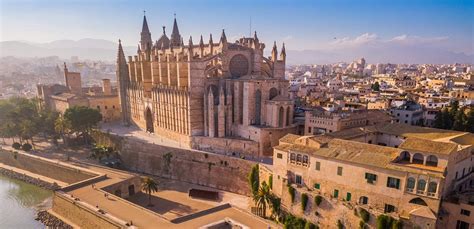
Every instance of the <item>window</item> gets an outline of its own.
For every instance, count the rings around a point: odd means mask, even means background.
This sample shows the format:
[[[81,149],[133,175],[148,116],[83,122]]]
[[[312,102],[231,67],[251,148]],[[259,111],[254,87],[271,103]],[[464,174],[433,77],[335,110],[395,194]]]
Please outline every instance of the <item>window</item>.
[[[104,107],[106,111],[108,108],[107,106]]]
[[[399,189],[400,181],[400,179],[391,177],[388,177],[387,182],[387,187],[392,188],[394,188]]]
[[[470,211],[469,210],[461,209],[461,215],[470,216]]]
[[[334,192],[334,196],[333,194],[334,198],[338,198],[338,196],[339,190],[335,189]]]
[[[342,176],[342,174],[343,168],[341,167],[337,167],[337,175]]]
[[[369,173],[365,173],[365,178],[367,181],[367,183],[374,184],[377,179],[377,175]]]
[[[290,161],[294,162],[296,157],[297,156],[293,153],[291,153],[290,156]]]
[[[315,167],[316,170],[319,171],[320,171],[320,163],[321,162],[317,161]]]
[[[295,180],[296,184],[301,185],[302,183],[302,177],[299,175],[295,175]]]
[[[320,183],[315,183],[314,186],[314,188],[319,190],[320,188]]]
[[[417,193],[419,194],[423,194],[425,190],[426,185],[426,181],[423,179],[419,179],[418,182],[417,189]]]
[[[98,104],[97,108],[100,112],[100,106]]]
[[[385,204],[384,213],[388,213],[395,212],[395,206],[389,204]]]
[[[302,156],[299,154],[297,154],[297,157],[296,161],[301,163],[302,159]]]
[[[303,164],[307,164],[308,162],[308,156],[304,155],[303,158]]]
[[[361,196],[359,200],[359,204],[368,204],[368,197],[364,196]]]
[[[428,195],[433,196],[434,196],[437,191],[437,182],[431,181],[430,183],[429,181],[428,188]]]
[[[407,179],[407,186],[406,188],[408,192],[413,192],[413,191],[415,187],[415,178],[411,177]]]
[[[349,192],[347,192],[346,197],[346,201],[351,201],[351,193]]]
[[[277,153],[277,158],[281,159],[282,158],[282,154],[281,153]]]
[[[458,220],[456,225],[456,229],[469,229],[469,223],[462,221]]]

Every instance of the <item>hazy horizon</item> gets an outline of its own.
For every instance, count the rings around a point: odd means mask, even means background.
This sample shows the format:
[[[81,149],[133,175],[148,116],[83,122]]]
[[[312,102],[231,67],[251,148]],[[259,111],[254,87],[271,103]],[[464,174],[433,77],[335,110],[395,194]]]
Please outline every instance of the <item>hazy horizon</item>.
[[[223,28],[225,29],[228,39],[233,41],[256,30],[260,39],[267,45],[266,52],[275,40],[280,50],[283,41],[288,49],[300,54],[307,55],[302,62],[311,59],[317,62],[347,61],[362,56],[366,57],[369,62],[434,62],[438,63],[467,62],[474,63],[473,38],[473,2],[460,0],[452,1],[437,0],[433,1],[416,0],[412,1],[375,1],[371,0],[353,1],[344,0],[298,1],[281,0],[273,1],[240,1],[236,4],[214,0],[197,1],[177,0],[152,1],[146,0],[134,1],[88,0],[84,1],[2,0],[0,4],[1,20],[0,41],[23,41],[29,44],[41,44],[67,40],[76,41],[87,38],[117,42],[120,38],[125,46],[136,46],[139,41],[144,9],[146,14],[153,40],[157,40],[162,33],[162,26],[166,26],[168,35],[171,35],[171,26],[175,12],[181,35],[187,41],[191,35],[196,44],[202,34],[206,43],[211,32],[217,41]],[[3,47],[0,52],[9,54]]]

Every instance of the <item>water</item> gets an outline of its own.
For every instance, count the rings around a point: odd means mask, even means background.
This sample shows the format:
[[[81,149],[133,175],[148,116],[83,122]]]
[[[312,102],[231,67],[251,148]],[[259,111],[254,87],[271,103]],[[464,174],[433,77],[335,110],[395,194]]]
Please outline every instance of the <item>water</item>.
[[[51,203],[52,192],[21,181],[8,178],[0,175],[0,229],[29,229],[44,228],[44,226],[39,222],[35,220],[36,213],[38,209],[47,209]]]

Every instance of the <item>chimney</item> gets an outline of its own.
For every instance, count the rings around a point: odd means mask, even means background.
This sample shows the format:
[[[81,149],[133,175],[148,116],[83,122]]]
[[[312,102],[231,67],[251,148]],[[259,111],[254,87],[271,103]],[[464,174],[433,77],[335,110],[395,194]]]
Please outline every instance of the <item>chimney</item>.
[[[111,86],[110,79],[104,79],[102,80],[103,84],[103,94],[106,95],[110,95],[112,94],[112,90]]]

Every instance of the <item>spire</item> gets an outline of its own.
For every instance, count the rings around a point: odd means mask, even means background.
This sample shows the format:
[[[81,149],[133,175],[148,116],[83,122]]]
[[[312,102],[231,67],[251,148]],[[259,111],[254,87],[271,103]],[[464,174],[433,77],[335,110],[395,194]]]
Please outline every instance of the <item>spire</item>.
[[[280,59],[284,61],[286,60],[286,54],[285,43],[283,43],[282,49],[280,55]]]
[[[212,34],[210,34],[209,43],[209,45],[212,45],[213,43]]]
[[[141,52],[140,43],[138,46],[137,53],[140,53]]]
[[[192,36],[190,36],[188,44],[190,47],[191,49],[193,45]]]
[[[272,60],[275,61],[277,60],[278,53],[276,43],[276,41],[274,41],[274,43],[271,55],[272,55]]]
[[[220,40],[221,43],[227,43],[227,40],[224,29],[222,29],[222,32]]]
[[[260,46],[259,40],[257,36],[257,32],[255,30],[254,35],[254,40],[253,45],[254,43],[254,48],[258,49]]]
[[[140,44],[141,46],[141,50],[147,50],[149,46],[150,48],[153,44],[147,21],[145,13],[145,10],[144,12],[143,23],[142,28]]]
[[[257,33],[258,32],[254,31],[254,40],[258,40]]]
[[[174,14],[174,20],[172,32],[171,37],[171,42],[172,46],[179,46],[181,42],[182,39],[180,34],[179,31],[176,18],[176,14]]]
[[[204,46],[203,38],[202,34],[200,37],[199,46],[202,47]]]
[[[127,125],[129,120],[128,116],[127,107],[126,93],[127,85],[129,82],[129,75],[128,66],[126,61],[124,52],[121,44],[121,40],[119,38],[119,43],[117,57],[116,73],[118,86],[119,96],[122,113],[121,113],[123,124]]]
[[[163,35],[166,35],[166,26],[162,26],[163,31]]]

